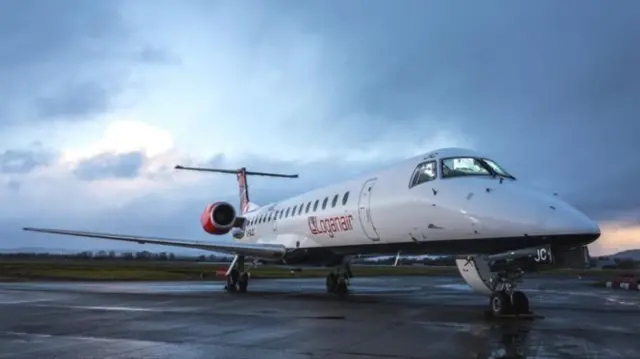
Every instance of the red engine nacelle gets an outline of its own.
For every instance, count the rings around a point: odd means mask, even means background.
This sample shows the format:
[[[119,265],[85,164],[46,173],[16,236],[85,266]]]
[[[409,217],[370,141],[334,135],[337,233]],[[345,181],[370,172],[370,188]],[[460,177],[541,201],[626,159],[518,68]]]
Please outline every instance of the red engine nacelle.
[[[233,206],[226,202],[215,202],[217,203],[210,204],[206,207],[201,216],[201,226],[207,233],[215,235],[220,235],[228,233],[233,228],[236,221],[236,213]]]

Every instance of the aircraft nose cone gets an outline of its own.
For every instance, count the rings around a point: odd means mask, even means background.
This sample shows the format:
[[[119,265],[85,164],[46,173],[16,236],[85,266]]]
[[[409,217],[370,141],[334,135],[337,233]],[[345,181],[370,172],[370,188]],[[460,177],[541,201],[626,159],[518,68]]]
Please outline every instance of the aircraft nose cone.
[[[597,223],[575,208],[560,198],[530,187],[514,183],[510,186],[499,187],[496,191],[489,193],[486,197],[489,201],[483,206],[476,205],[474,213],[481,213],[482,224],[485,228],[497,233],[501,232],[510,234],[519,232],[530,235],[584,235],[591,237],[600,237],[600,229]]]
[[[600,228],[598,224],[580,211],[567,204],[556,201],[555,203],[549,206],[550,212],[545,218],[545,224],[548,228],[560,233],[573,234],[600,234]]]

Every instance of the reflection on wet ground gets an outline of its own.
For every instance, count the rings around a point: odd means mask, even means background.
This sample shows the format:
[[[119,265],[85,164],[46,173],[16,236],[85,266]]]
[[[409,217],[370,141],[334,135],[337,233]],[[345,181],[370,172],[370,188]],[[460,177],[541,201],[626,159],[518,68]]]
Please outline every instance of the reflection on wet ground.
[[[353,282],[353,294],[342,299],[324,293],[324,279],[253,280],[248,294],[232,295],[222,292],[220,282],[182,283],[0,283],[0,358],[265,358],[622,358],[640,358],[640,346],[637,342],[640,324],[640,293],[593,288],[576,279],[529,279],[524,287],[537,313],[545,317],[531,321],[487,321],[483,314],[488,299],[474,294],[456,277],[396,277],[392,278],[356,278]]]

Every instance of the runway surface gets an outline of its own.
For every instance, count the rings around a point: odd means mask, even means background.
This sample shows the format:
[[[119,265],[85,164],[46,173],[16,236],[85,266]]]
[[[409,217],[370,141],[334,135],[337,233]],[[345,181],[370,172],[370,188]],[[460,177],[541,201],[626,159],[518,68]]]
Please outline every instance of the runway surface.
[[[249,294],[226,294],[218,282],[163,283],[0,283],[0,358],[234,358],[329,358],[333,359],[394,358],[640,358],[640,296],[638,292],[593,288],[576,279],[528,279],[523,287],[528,294],[534,310],[546,318],[529,321],[487,321],[482,314],[489,299],[471,293],[458,277],[388,277],[384,278],[355,278],[352,283],[353,294],[343,300],[324,292],[324,279],[252,280]]]

